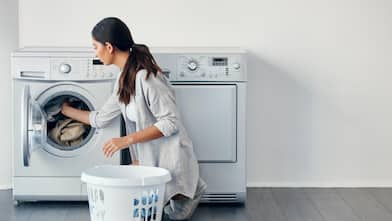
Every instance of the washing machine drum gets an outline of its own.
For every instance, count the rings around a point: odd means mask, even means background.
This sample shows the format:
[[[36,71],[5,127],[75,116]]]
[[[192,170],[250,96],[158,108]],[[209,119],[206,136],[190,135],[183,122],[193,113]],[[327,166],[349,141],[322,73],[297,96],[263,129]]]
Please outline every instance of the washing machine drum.
[[[92,128],[88,125],[78,121],[72,119],[67,117],[61,113],[61,107],[64,102],[69,103],[72,107],[88,111],[92,110],[91,105],[83,98],[72,95],[66,95],[62,95],[54,96],[47,100],[43,106],[43,111],[44,111],[47,124],[46,128],[47,130],[47,143],[53,147],[57,149],[65,151],[69,151],[77,149],[83,146],[91,138],[92,134]]]

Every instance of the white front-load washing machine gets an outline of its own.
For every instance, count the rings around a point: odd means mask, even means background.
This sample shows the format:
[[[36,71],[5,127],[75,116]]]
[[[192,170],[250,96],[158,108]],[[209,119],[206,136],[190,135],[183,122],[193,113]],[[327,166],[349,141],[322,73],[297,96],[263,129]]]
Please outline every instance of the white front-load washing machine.
[[[88,111],[98,110],[112,93],[114,82],[119,71],[115,66],[104,66],[98,59],[94,58],[94,53],[83,48],[25,48],[13,52],[11,56],[13,83],[13,196],[15,201],[46,200],[85,200],[87,195],[85,187],[80,180],[81,172],[93,166],[105,164],[120,164],[120,153],[116,153],[112,158],[106,158],[102,151],[103,144],[111,138],[121,136],[121,120],[120,116],[116,118],[106,127],[102,129],[93,128],[88,125],[81,125],[76,122],[72,125],[79,125],[74,134],[77,138],[72,142],[58,141],[57,135],[65,133],[60,123],[67,120],[65,116],[61,116],[61,112],[48,120],[47,105],[61,99],[78,103],[80,109]]]

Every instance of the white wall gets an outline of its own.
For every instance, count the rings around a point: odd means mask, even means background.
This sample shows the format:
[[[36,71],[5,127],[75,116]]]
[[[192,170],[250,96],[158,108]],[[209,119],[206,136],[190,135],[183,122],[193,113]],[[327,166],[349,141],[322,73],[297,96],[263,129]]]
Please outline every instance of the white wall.
[[[135,41],[153,46],[241,46],[249,51],[248,146],[248,186],[392,186],[392,135],[392,89],[390,85],[392,81],[392,1],[386,0],[296,0],[243,0],[239,1],[223,0],[208,0],[190,1],[176,0],[154,1],[129,1],[113,0],[109,1],[75,0],[60,1],[44,0],[20,0],[20,46],[35,45],[90,46],[90,30],[99,19],[108,16],[117,16],[126,21],[132,31]],[[10,167],[9,163],[1,162],[2,166]]]
[[[11,150],[11,107],[11,85],[10,62],[10,52],[18,47],[18,8],[17,1],[11,0],[0,0],[0,72],[1,76],[0,85],[0,123],[1,121],[0,128],[0,189],[11,188],[11,165],[12,161]]]

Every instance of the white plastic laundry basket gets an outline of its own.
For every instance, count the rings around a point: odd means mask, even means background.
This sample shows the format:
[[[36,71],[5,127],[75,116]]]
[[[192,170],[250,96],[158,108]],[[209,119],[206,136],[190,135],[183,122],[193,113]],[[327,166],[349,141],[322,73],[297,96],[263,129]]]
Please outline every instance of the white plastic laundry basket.
[[[126,166],[105,165],[101,166],[97,166],[87,170],[82,173],[81,180],[87,184],[87,189],[91,221],[160,221],[162,216],[163,200],[166,185],[171,179],[169,171],[165,169],[156,167],[136,166]]]

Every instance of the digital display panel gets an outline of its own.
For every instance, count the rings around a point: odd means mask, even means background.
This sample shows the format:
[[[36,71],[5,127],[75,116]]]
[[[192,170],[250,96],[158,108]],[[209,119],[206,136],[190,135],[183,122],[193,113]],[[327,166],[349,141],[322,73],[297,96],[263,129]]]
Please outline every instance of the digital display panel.
[[[213,58],[212,59],[212,66],[227,66],[228,62],[228,59],[225,57],[215,57]]]
[[[103,63],[98,59],[93,59],[93,65],[103,65]]]

